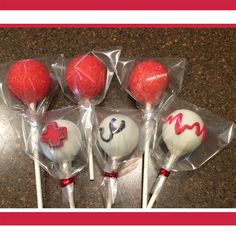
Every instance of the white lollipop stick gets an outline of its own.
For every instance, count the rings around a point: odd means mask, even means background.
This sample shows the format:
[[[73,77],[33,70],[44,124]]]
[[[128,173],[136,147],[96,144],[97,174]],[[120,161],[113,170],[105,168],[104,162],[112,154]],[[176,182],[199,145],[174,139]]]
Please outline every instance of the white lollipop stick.
[[[35,127],[31,127],[32,136],[33,150],[34,160],[35,176],[36,188],[37,200],[37,204],[38,208],[43,208],[43,204],[42,193],[41,181],[40,166],[38,161],[39,159],[38,149],[36,147],[38,144],[39,132],[37,127],[35,124]],[[35,113],[35,104],[33,103],[32,102],[29,106],[34,113]]]
[[[37,204],[38,208],[43,208],[42,190],[41,181],[41,179],[40,166],[38,162],[39,161],[35,161],[38,159],[38,152],[36,149],[34,152],[34,160],[35,158],[34,162],[35,174],[36,188],[37,200]]]
[[[65,186],[60,186],[62,187],[62,191],[64,198],[68,201],[70,209],[71,208],[75,208],[74,195],[74,184],[72,180],[70,184],[69,182],[69,184]],[[66,178],[65,180],[67,180]],[[62,181],[61,179],[60,181]]]
[[[94,109],[94,105],[93,107],[89,101],[88,102],[88,113],[86,119],[86,125],[85,125],[88,130],[86,133],[87,137],[87,150],[89,166],[89,178],[90,180],[94,180],[94,174],[93,157],[93,152],[92,145],[93,141],[92,132],[92,124],[91,120],[93,117]]]
[[[148,134],[149,130],[150,122],[149,118],[148,118],[145,123],[145,128],[146,132],[145,137],[145,148],[144,153],[143,170],[143,184],[142,201],[142,208],[146,208],[147,204],[148,194],[148,176],[149,174],[148,169],[149,165],[150,151],[150,139],[148,138],[149,132]],[[147,103],[146,106],[146,111],[147,113],[150,112],[151,108],[151,104],[149,103]]]
[[[156,181],[155,188],[151,198],[149,202],[148,203],[147,208],[152,208],[161,191],[162,188],[167,178],[166,176],[160,175],[159,175]]]
[[[90,127],[90,129],[88,133],[88,137],[86,138],[88,138],[87,149],[89,165],[89,174],[90,180],[94,180],[94,163],[93,159],[92,144],[93,140],[92,135],[92,127]],[[92,122],[91,121],[92,115],[94,111],[94,110],[93,106],[89,105],[88,115],[87,119],[91,126],[92,126]]]
[[[75,208],[74,197],[73,192],[68,190],[68,199],[70,208]]]
[[[61,186],[62,188],[62,193],[64,197],[64,199],[68,201],[70,209],[71,208],[75,208],[74,193],[74,183],[73,182],[69,183],[69,184],[65,186]],[[62,181],[61,179],[60,181]]]
[[[110,182],[110,178],[109,181],[107,192],[107,197],[106,208],[112,208],[112,197],[113,199],[112,194],[113,196],[112,191],[112,187]]]
[[[112,208],[113,202],[113,194],[114,188],[113,190],[114,184],[112,177],[109,177],[108,181],[107,190],[106,209],[107,208]],[[111,171],[112,172],[116,172],[117,166],[116,159],[117,157],[115,156],[110,158],[109,158],[108,162],[109,168]]]
[[[159,173],[159,174],[156,181],[154,190],[150,200],[148,203],[147,208],[152,208],[157,198],[158,198],[163,186],[165,182],[168,177],[169,173],[170,173],[169,170],[171,170],[174,164],[176,159],[177,159],[175,155],[171,155],[171,156],[168,161],[164,168],[161,169],[166,171],[165,172],[166,174]]]
[[[71,183],[66,186],[62,188],[62,190],[66,196],[67,199],[69,204],[70,208],[75,208],[74,195],[74,190],[73,192],[74,184],[73,182]],[[63,174],[65,175],[63,176],[70,176],[71,162],[63,162],[63,163],[59,165]],[[66,190],[66,192],[63,191]]]
[[[88,139],[88,144],[87,148],[88,152],[89,164],[89,174],[90,180],[94,180],[94,167],[93,158],[92,147],[91,143],[92,141],[92,137],[91,135]]]

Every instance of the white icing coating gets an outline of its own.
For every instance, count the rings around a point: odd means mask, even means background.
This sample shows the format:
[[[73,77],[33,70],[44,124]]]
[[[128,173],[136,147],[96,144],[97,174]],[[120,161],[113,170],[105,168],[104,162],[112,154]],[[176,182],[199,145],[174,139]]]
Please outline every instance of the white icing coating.
[[[51,147],[40,139],[40,147],[45,156],[51,160],[51,161],[58,162],[64,162],[73,161],[78,153],[81,147],[82,137],[81,138],[81,133],[78,127],[72,122],[68,120],[54,120],[56,121],[52,121],[57,123],[59,127],[66,127],[67,129],[67,138],[63,140],[64,144],[60,147]],[[46,130],[44,126],[43,131]]]
[[[173,156],[178,157],[191,152],[193,151],[201,144],[203,136],[203,132],[199,136],[195,134],[196,130],[196,126],[195,126],[191,129],[185,129],[182,133],[176,134],[176,129],[175,124],[176,126],[177,119],[174,119],[171,123],[167,121],[163,126],[162,131],[162,135],[163,139],[167,146],[170,152]],[[182,127],[185,125],[191,126],[196,122],[198,122],[200,126],[199,126],[201,131],[204,125],[204,124],[200,116],[194,112],[186,109],[181,109],[175,111],[168,116],[168,117],[172,116],[173,117],[181,113],[182,115],[182,121],[180,127]]]
[[[110,157],[118,159],[128,155],[132,153],[138,144],[139,140],[139,129],[137,125],[134,120],[129,117],[125,115],[119,114],[114,114],[105,118],[101,123],[99,127],[98,136],[98,142],[100,146]],[[110,128],[112,123],[113,129],[113,136]]]

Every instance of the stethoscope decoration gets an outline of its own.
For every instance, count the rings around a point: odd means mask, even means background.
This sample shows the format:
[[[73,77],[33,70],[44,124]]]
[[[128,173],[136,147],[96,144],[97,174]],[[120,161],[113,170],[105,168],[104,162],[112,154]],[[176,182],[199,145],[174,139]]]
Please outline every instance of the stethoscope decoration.
[[[112,118],[110,122],[109,123],[109,128],[110,134],[108,138],[107,139],[103,137],[104,133],[104,128],[102,127],[99,128],[100,136],[101,139],[105,142],[110,142],[113,138],[114,134],[116,134],[120,132],[125,129],[126,124],[125,121],[126,120],[121,120],[120,124],[117,128],[114,124],[117,120],[116,118]]]

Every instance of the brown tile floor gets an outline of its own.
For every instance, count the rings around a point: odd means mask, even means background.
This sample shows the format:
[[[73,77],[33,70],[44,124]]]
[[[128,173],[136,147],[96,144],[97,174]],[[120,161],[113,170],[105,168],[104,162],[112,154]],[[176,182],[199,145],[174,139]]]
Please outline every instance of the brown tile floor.
[[[100,48],[118,46],[123,46],[122,56],[126,57],[147,56],[160,56],[185,57],[188,62],[182,92],[180,96],[197,105],[208,109],[232,121],[236,121],[236,29],[230,29],[117,29],[59,29],[0,29],[0,62],[18,58],[40,56],[62,53],[68,56],[86,52],[94,48]],[[168,180],[159,202],[154,206],[159,207],[182,207],[186,208],[191,207],[230,208],[236,207],[236,144],[235,139],[231,144],[198,170],[191,172],[173,174]],[[33,163],[23,152],[8,122],[9,113],[1,101],[0,106],[0,148],[1,152],[0,159],[0,208],[15,208],[36,207],[36,201]],[[119,179],[119,192],[115,207],[141,207],[141,164],[138,169]],[[87,170],[78,176],[76,183],[76,207],[103,207],[101,195],[98,187],[101,182],[101,178],[96,170],[97,179],[93,182],[89,182]],[[44,172],[43,177],[43,191],[45,207],[65,207],[61,202],[61,193],[57,181]],[[121,106],[134,107],[134,102],[121,89],[116,81],[114,81],[105,100],[102,105],[117,107]],[[50,108],[56,109],[72,103],[63,95],[59,94]],[[152,171],[152,182],[156,173]]]

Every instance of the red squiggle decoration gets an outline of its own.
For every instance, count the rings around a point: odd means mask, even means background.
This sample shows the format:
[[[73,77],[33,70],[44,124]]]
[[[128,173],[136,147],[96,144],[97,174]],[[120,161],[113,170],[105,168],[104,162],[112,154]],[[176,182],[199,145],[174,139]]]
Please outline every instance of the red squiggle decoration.
[[[202,135],[201,141],[205,141],[206,139],[206,126],[204,125],[201,130],[199,122],[196,122],[194,123],[190,126],[186,124],[184,125],[182,125],[183,113],[178,113],[178,114],[174,116],[170,115],[168,118],[163,120],[163,123],[167,123],[171,124],[174,120],[176,120],[175,127],[175,132],[177,135],[183,133],[186,129],[191,130],[195,128],[195,134],[198,136]]]

